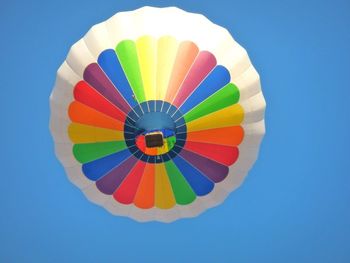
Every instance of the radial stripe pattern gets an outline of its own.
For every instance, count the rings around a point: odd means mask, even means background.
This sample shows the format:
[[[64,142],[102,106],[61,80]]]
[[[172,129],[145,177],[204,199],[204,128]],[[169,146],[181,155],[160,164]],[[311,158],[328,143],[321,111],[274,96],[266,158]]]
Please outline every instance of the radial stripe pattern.
[[[238,103],[240,90],[232,83],[229,71],[223,65],[218,65],[215,56],[208,51],[199,51],[198,47],[190,41],[178,42],[175,38],[166,37],[156,38],[146,35],[134,41],[124,40],[117,44],[116,48],[104,50],[98,57],[98,63],[92,63],[85,68],[83,80],[77,83],[74,89],[74,101],[69,105],[68,113],[73,125],[68,131],[74,144],[73,151],[75,158],[82,163],[82,170],[86,177],[95,182],[98,189],[104,194],[113,195],[115,201],[124,204],[134,204],[143,209],[155,207],[163,209],[171,209],[175,204],[186,205],[194,201],[196,197],[209,194],[217,183],[221,182],[228,174],[228,166],[233,165],[239,155],[238,145],[243,140],[244,132],[240,125],[244,117],[244,110]],[[146,147],[147,137],[151,132],[163,135],[163,144],[159,147]],[[158,71],[159,63],[164,63],[165,67]]]
[[[94,33],[102,38],[96,42],[82,41],[75,45],[58,75],[58,84],[50,100],[60,96],[68,98],[62,103],[55,102],[57,115],[65,124],[61,127],[55,123],[52,127],[53,134],[60,134],[58,149],[64,149],[62,161],[69,171],[77,171],[73,179],[89,198],[117,214],[128,215],[137,219],[169,221],[185,216],[191,216],[191,210],[200,212],[222,200],[238,181],[235,176],[244,178],[245,174],[234,174],[248,171],[253,161],[240,160],[251,151],[255,154],[264,131],[263,112],[265,105],[262,96],[255,96],[261,91],[255,71],[254,78],[244,79],[242,73],[235,75],[236,67],[242,72],[241,67],[252,68],[248,57],[226,32],[218,30],[217,35],[211,39],[209,29],[207,39],[201,32],[185,33],[173,29],[168,32],[161,29],[175,24],[158,21],[160,30],[154,33],[139,29],[135,33],[132,20],[125,20],[122,16],[95,27]],[[152,10],[146,8],[144,21],[153,21]],[[184,16],[179,25],[192,27],[191,23]],[[254,96],[261,100],[257,106],[251,104],[249,99]],[[118,26],[130,24],[130,32],[119,30]],[[172,10],[169,14],[180,12]],[[208,204],[203,201],[212,199]],[[136,12],[130,17],[137,17]]]

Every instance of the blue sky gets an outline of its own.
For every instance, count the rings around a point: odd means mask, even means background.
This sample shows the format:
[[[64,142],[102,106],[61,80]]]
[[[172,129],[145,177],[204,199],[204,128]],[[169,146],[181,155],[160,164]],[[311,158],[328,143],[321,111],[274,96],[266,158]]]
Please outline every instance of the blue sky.
[[[349,170],[350,128],[349,106],[350,94],[350,2],[337,0],[283,1],[242,0],[238,1],[90,1],[22,1],[14,0],[1,3],[0,14],[1,85],[1,125],[0,244],[0,262],[214,262],[267,263],[310,262],[350,262],[350,174]],[[216,23],[229,29],[239,43],[246,48],[254,65],[260,74],[267,105],[266,118],[267,131],[261,149],[259,158],[242,187],[230,195],[224,203],[194,219],[180,220],[172,224],[151,223],[141,224],[126,218],[113,216],[103,209],[89,202],[77,188],[69,182],[53,151],[53,142],[48,128],[49,114],[49,95],[53,86],[57,69],[65,58],[70,46],[83,36],[91,26],[108,18],[119,11],[131,10],[145,5],[162,6],[177,6],[188,11],[202,13]]]

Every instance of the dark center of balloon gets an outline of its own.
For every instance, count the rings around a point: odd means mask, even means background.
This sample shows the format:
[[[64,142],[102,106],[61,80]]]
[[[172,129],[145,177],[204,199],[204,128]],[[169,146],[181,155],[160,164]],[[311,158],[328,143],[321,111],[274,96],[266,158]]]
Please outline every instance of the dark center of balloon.
[[[141,151],[147,154],[153,155],[157,155],[166,153],[172,149],[176,141],[175,134],[176,125],[174,121],[168,113],[164,112],[148,112],[143,115],[136,121],[135,126],[136,144]],[[158,148],[157,152],[145,150],[146,148]]]
[[[173,158],[182,150],[186,140],[186,132],[187,130],[185,121],[181,113],[176,107],[165,101],[155,100],[157,101],[146,101],[137,105],[129,112],[124,125],[124,137],[128,148],[134,156],[146,162],[155,163],[164,162]]]

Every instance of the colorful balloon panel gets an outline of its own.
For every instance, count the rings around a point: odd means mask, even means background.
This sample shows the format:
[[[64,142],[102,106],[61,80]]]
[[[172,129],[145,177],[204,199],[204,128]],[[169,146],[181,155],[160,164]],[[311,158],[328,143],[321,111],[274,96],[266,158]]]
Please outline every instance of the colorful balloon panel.
[[[201,51],[197,56],[191,67],[187,73],[186,77],[173,100],[173,104],[178,107],[182,104],[185,100],[199,85],[202,81],[206,79],[207,76],[216,65],[216,60],[213,54],[207,51]]]
[[[174,194],[176,201],[176,203],[180,205],[184,205],[192,203],[196,198],[196,195],[191,187],[185,178],[176,166],[173,161],[170,161],[165,163],[167,173],[169,177]]]
[[[124,124],[123,123],[104,114],[79,102],[75,101],[70,104],[68,111],[68,114],[72,122],[79,123],[91,126],[99,127],[107,129],[122,131],[123,129]]]
[[[118,44],[115,52],[110,49],[103,51],[99,56],[99,64],[91,63],[84,72],[85,82],[80,82],[74,87],[78,96],[85,91],[98,99],[102,105],[107,105],[108,115],[102,112],[102,108],[85,99],[71,102],[68,112],[71,121],[98,128],[124,131],[125,145],[116,142],[92,142],[74,145],[73,150],[78,161],[83,162],[83,172],[90,179],[95,181],[99,190],[106,194],[112,194],[115,200],[123,204],[133,204],[144,173],[146,163],[156,163],[153,171],[147,170],[147,174],[154,173],[154,191],[140,190],[137,203],[143,207],[153,207],[138,201],[140,195],[154,195],[154,197],[142,197],[154,201],[154,206],[163,209],[168,209],[177,204],[183,205],[191,203],[196,197],[209,194],[216,183],[223,181],[228,173],[228,166],[233,164],[239,154],[237,147],[239,140],[234,144],[227,142],[226,146],[218,145],[218,133],[209,134],[212,129],[225,128],[221,133],[223,138],[243,137],[242,133],[232,133],[232,129],[237,129],[244,118],[244,110],[238,105],[239,91],[235,85],[230,82],[230,73],[224,66],[218,65],[215,56],[208,51],[200,51],[196,45],[190,42],[183,42],[178,45],[176,40],[164,37],[157,39],[151,36],[143,36],[135,41],[123,40]],[[182,83],[178,80],[164,84],[163,78],[170,81],[171,71],[181,72],[183,65],[188,70],[182,73]],[[147,146],[147,137],[161,136],[158,147]],[[172,63],[180,63],[157,73],[157,61],[162,61],[166,64]],[[120,118],[133,103],[127,103],[132,98],[139,103],[130,109],[124,122],[120,123]],[[197,131],[203,131],[210,135],[195,134],[187,141],[183,134],[190,134]],[[167,94],[170,102],[164,107],[165,101],[158,100],[158,95]],[[167,92],[157,92],[157,78]],[[158,43],[163,46],[161,52],[157,52]],[[193,137],[199,137],[197,142],[189,141]],[[187,132],[180,132],[182,127],[187,127]],[[173,54],[169,63],[167,53]],[[163,105],[158,110],[156,103]],[[191,54],[186,59],[183,54]],[[176,144],[177,139],[183,144]],[[170,46],[164,45],[170,42]]]
[[[136,106],[137,102],[134,97],[133,91],[125,74],[120,61],[117,56],[116,52],[112,49],[107,49],[100,54],[98,58],[98,63],[101,68],[105,73],[110,80],[112,81],[114,86],[117,87],[120,92],[131,107]]]
[[[87,125],[76,123],[71,123],[68,127],[68,133],[69,137],[73,144],[74,143],[81,143],[102,142],[113,141],[124,140],[124,136],[122,131],[108,129]]]
[[[237,160],[239,153],[238,147],[235,147],[215,144],[211,144],[200,142],[195,142],[187,141],[184,149],[188,150],[189,152],[193,152],[216,162],[229,166],[231,165]]]
[[[190,41],[183,41],[179,46],[176,57],[175,59],[171,76],[168,86],[166,90],[166,94],[165,101],[172,102],[176,95],[193,64],[198,54],[199,50],[196,44]]]
[[[97,168],[100,168],[95,172],[102,175],[97,179],[96,184],[97,188],[103,193],[108,195],[112,195],[118,188],[127,176],[134,171],[132,170],[134,166],[138,161],[135,157],[129,155],[126,159],[124,153],[122,157],[118,156],[109,162],[101,163],[96,163]],[[92,161],[91,166],[95,165]],[[105,165],[103,164],[108,163]]]
[[[156,58],[157,56],[156,83],[156,99],[164,100],[166,93],[168,89],[168,83],[169,85],[171,75],[173,71],[173,66],[175,63],[176,55],[178,51],[178,47],[179,43],[174,37],[168,36],[163,36],[158,39],[157,44],[157,51]]]
[[[87,143],[75,144],[73,147],[73,153],[76,159],[81,163],[85,163],[96,160],[111,154],[118,152],[127,148],[127,147],[124,141],[113,141],[109,142]]]
[[[87,51],[94,55],[94,60],[90,61],[84,55],[84,62],[77,66],[70,62],[66,71],[73,69],[80,72],[71,90],[71,97],[62,110],[68,124],[63,135],[74,159],[81,170],[79,178],[96,189],[93,198],[100,195],[102,200],[109,198],[110,207],[129,207],[131,218],[133,211],[139,211],[139,215],[146,213],[153,213],[149,220],[159,219],[169,211],[176,211],[177,218],[187,215],[186,206],[190,211],[198,202],[201,211],[210,205],[202,202],[203,198],[210,199],[211,195],[217,198],[220,188],[215,185],[228,185],[234,175],[230,173],[231,167],[243,170],[240,160],[241,153],[247,151],[242,144],[252,133],[252,128],[246,133],[244,124],[246,115],[252,107],[244,107],[250,103],[241,104],[241,87],[235,83],[234,69],[205,41],[195,37],[178,37],[177,33],[171,34],[144,34],[140,33],[123,37],[110,35],[105,47],[102,38],[94,48],[85,43]],[[84,53],[82,45],[76,52]],[[239,48],[232,46],[240,53]]]
[[[146,100],[141,76],[140,67],[138,60],[137,48],[135,42],[130,40],[124,40],[117,45],[116,50],[117,55],[120,63],[133,91],[133,97],[140,103]]]
[[[106,75],[101,68],[97,63],[92,63],[85,69],[84,74],[84,80],[92,86],[108,100],[110,101],[125,113],[129,113],[130,107],[126,102],[123,96],[116,90],[114,86]]]
[[[123,204],[129,204],[133,203],[134,198],[144,171],[146,163],[144,162],[137,162],[130,172],[130,173],[121,184],[113,194],[113,196],[115,200]]]
[[[134,198],[134,202],[135,206],[136,206],[143,209],[149,209],[153,207],[154,206],[154,202],[155,196],[154,197],[155,187],[155,164],[150,163],[146,163],[143,175],[141,177],[139,185],[136,193]]]
[[[84,72],[84,81],[78,82],[75,88],[75,100],[69,105],[68,114],[73,124],[83,124],[96,129],[106,129],[115,130],[113,140],[104,142],[95,142],[94,137],[98,132],[90,134],[88,130],[82,130],[83,143],[73,145],[74,158],[83,163],[83,172],[87,178],[96,182],[96,186],[102,193],[112,195],[116,201],[125,204],[134,204],[143,209],[155,207],[168,210],[176,204],[183,205],[189,204],[199,196],[207,195],[212,191],[214,184],[223,181],[228,174],[228,166],[233,164],[239,155],[238,146],[244,135],[240,125],[244,117],[244,111],[238,103],[239,91],[235,85],[230,82],[231,77],[229,71],[223,65],[218,65],[215,56],[208,51],[202,51],[193,43],[188,41],[180,42],[168,37],[155,38],[146,34],[135,41],[124,40],[117,44],[116,49],[107,49],[98,56],[98,63],[89,64]],[[147,138],[157,135],[161,137],[158,146],[148,146]],[[164,70],[157,71],[157,62],[164,62],[165,66]],[[118,131],[123,131],[125,140],[117,137]],[[86,98],[90,95],[97,100]],[[157,47],[162,48],[158,53]],[[159,99],[166,96],[165,100]],[[169,59],[168,53],[172,54]],[[146,168],[147,163],[151,164]]]
[[[77,101],[71,102],[68,112],[71,121],[99,129],[107,129],[124,132],[125,142],[116,140],[96,143],[93,139],[94,134],[90,135],[91,141],[73,145],[74,156],[83,164],[82,170],[88,179],[96,181],[96,186],[102,193],[112,195],[116,201],[125,204],[137,203],[139,207],[146,209],[154,206],[163,209],[169,209],[176,204],[185,205],[194,201],[196,197],[209,194],[216,183],[221,182],[228,174],[228,166],[233,164],[239,155],[237,147],[244,134],[232,131],[239,128],[244,116],[244,110],[238,105],[239,91],[235,85],[230,82],[230,73],[224,66],[218,65],[215,56],[208,51],[201,51],[193,42],[178,43],[175,39],[163,37],[157,40],[151,36],[143,36],[135,41],[124,40],[117,44],[116,50],[108,49],[102,52],[98,58],[99,64],[93,63],[88,65],[84,73],[84,81],[77,83],[75,91]],[[158,147],[147,146],[147,137],[161,135]],[[157,72],[157,61],[164,61],[165,69]],[[169,102],[164,108],[165,101],[157,100],[166,95]],[[147,163],[156,163],[154,169],[149,168],[145,169]],[[156,185],[148,190],[145,185],[149,185],[151,180]],[[157,92],[157,83],[161,83],[162,92]],[[82,137],[88,136],[89,131],[82,130]],[[190,134],[188,142],[182,134]],[[171,78],[171,74],[178,75],[179,79]],[[97,101],[86,98],[91,94]],[[126,112],[124,123],[120,122]],[[225,146],[219,144],[226,139]],[[158,110],[156,104],[163,104]],[[232,138],[236,138],[236,142],[232,144]],[[161,50],[157,52],[158,42]],[[177,138],[182,144],[176,144]],[[173,54],[169,59],[167,53]],[[182,127],[187,127],[184,133]],[[150,177],[143,180],[143,176]],[[144,202],[140,198],[148,200]]]
[[[172,208],[175,204],[176,203],[172,187],[171,186],[169,178],[164,164],[160,163],[155,165],[155,205],[157,208],[164,209],[168,209]]]
[[[124,113],[117,107],[107,100],[99,93],[87,83],[85,81],[81,81],[75,86],[74,91],[74,97],[76,101],[81,103],[97,111],[109,116],[114,119],[124,122],[126,117],[125,113]]]

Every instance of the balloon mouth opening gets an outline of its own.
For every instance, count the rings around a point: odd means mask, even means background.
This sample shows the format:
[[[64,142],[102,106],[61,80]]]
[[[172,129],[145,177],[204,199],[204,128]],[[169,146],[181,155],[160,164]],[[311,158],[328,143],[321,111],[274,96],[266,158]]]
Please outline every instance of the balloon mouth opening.
[[[159,100],[154,101],[146,101],[136,106],[129,112],[124,129],[124,136],[126,144],[133,155],[146,162],[155,163],[165,162],[175,157],[182,149],[186,140],[186,124],[180,111],[174,106],[167,102]]]
[[[164,154],[170,151],[174,146],[176,141],[175,130],[175,125],[174,121],[168,113],[164,112],[148,112],[143,115],[137,120],[135,124],[136,130],[135,129],[136,143],[137,147],[144,153],[151,155],[157,155]]]
[[[162,130],[158,130],[146,131],[140,134],[136,137],[136,144],[139,149],[140,150],[145,153],[149,155],[156,155],[163,154],[168,152],[175,146],[176,140],[176,136],[174,131],[173,130],[165,129],[160,129]]]

